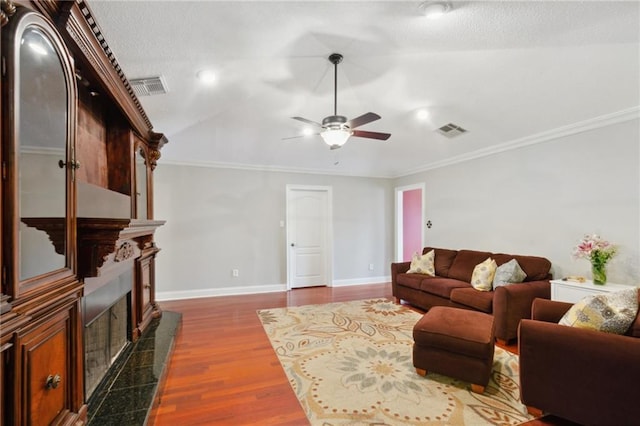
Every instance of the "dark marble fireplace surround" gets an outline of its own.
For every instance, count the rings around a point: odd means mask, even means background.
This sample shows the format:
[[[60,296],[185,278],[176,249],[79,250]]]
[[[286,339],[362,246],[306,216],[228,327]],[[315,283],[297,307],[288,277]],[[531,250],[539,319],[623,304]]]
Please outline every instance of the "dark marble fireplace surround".
[[[89,425],[145,425],[162,381],[175,339],[181,325],[181,315],[173,312],[161,312],[153,296],[153,281],[141,265],[152,261],[158,251],[153,242],[153,233],[164,221],[125,219],[100,219],[78,218],[78,271],[84,282],[84,296],[82,300],[82,317],[84,329],[85,357],[85,397],[87,401]],[[105,372],[104,365],[113,362]]]
[[[101,426],[114,425],[126,425],[130,426],[146,424],[164,375],[181,321],[181,315],[173,312],[164,312],[160,318],[154,319],[136,342],[132,343],[131,322],[131,293],[134,280],[132,268],[125,268],[123,273],[113,278],[107,283],[83,298],[83,318],[85,326],[85,386],[88,399],[88,413],[89,425]],[[101,324],[115,324],[116,330],[101,330]],[[99,346],[95,344],[97,340],[102,340],[103,345]],[[116,340],[115,345],[111,346],[112,340]],[[95,371],[99,376],[92,377]]]

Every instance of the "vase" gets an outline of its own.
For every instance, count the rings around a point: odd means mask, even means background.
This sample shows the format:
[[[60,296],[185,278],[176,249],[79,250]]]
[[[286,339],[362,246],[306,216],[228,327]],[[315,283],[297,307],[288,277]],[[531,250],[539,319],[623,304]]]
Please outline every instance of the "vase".
[[[606,265],[604,264],[599,264],[596,263],[592,264],[592,279],[593,283],[599,285],[603,285],[605,284],[607,280],[606,271]]]

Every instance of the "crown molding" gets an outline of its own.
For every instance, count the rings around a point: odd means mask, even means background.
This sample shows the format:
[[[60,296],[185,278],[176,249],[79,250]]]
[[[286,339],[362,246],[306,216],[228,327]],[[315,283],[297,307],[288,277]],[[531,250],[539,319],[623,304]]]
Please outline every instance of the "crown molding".
[[[208,168],[241,170],[250,171],[270,172],[289,173],[338,176],[349,177],[374,178],[388,179],[395,177],[387,175],[370,175],[340,172],[324,169],[299,168],[279,166],[253,165],[238,163],[214,162],[206,162],[186,161],[163,159],[161,165],[171,165]]]
[[[581,133],[640,118],[640,106],[635,106],[627,109],[564,126],[553,129],[529,136],[498,144],[428,164],[408,171],[394,177],[396,178],[403,177],[460,163],[532,145],[549,142],[553,140]]]
[[[635,106],[627,109],[611,113],[521,138],[477,150],[434,162],[393,175],[375,175],[353,174],[324,169],[314,169],[259,165],[252,165],[237,163],[180,161],[165,159],[162,164],[183,166],[254,171],[338,176],[389,179],[395,179],[460,163],[536,144],[549,142],[557,139],[640,118],[640,106]]]

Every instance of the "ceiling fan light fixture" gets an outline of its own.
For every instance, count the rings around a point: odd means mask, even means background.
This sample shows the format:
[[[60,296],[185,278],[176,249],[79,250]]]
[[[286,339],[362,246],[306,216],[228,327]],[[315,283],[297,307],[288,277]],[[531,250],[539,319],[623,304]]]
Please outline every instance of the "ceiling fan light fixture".
[[[320,133],[320,135],[326,144],[332,148],[337,148],[343,146],[351,135],[352,133],[344,129],[339,128],[337,129],[327,129]]]
[[[427,1],[422,3],[419,7],[424,16],[429,19],[436,19],[440,18],[451,10],[451,3],[447,1]]]
[[[294,119],[317,127],[323,129],[316,135],[320,135],[325,143],[333,150],[339,148],[345,144],[350,136],[372,139],[383,140],[387,140],[391,135],[386,133],[358,130],[354,130],[359,127],[382,118],[377,114],[370,112],[349,120],[344,116],[337,114],[337,65],[343,60],[342,54],[334,53],[329,56],[329,60],[334,66],[334,108],[333,115],[326,117],[322,120],[322,124],[316,122],[302,117],[291,117]]]

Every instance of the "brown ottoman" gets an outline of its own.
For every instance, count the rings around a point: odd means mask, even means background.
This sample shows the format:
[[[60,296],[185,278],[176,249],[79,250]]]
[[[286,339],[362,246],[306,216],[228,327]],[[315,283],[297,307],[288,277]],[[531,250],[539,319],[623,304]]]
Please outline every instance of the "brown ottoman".
[[[471,391],[482,394],[489,381],[492,369],[494,350],[494,336],[495,330],[493,316],[479,312],[455,308],[438,306],[430,309],[415,325],[413,331],[414,344],[413,349],[413,364],[418,374],[425,376],[428,371],[437,373],[463,380],[471,383]]]

